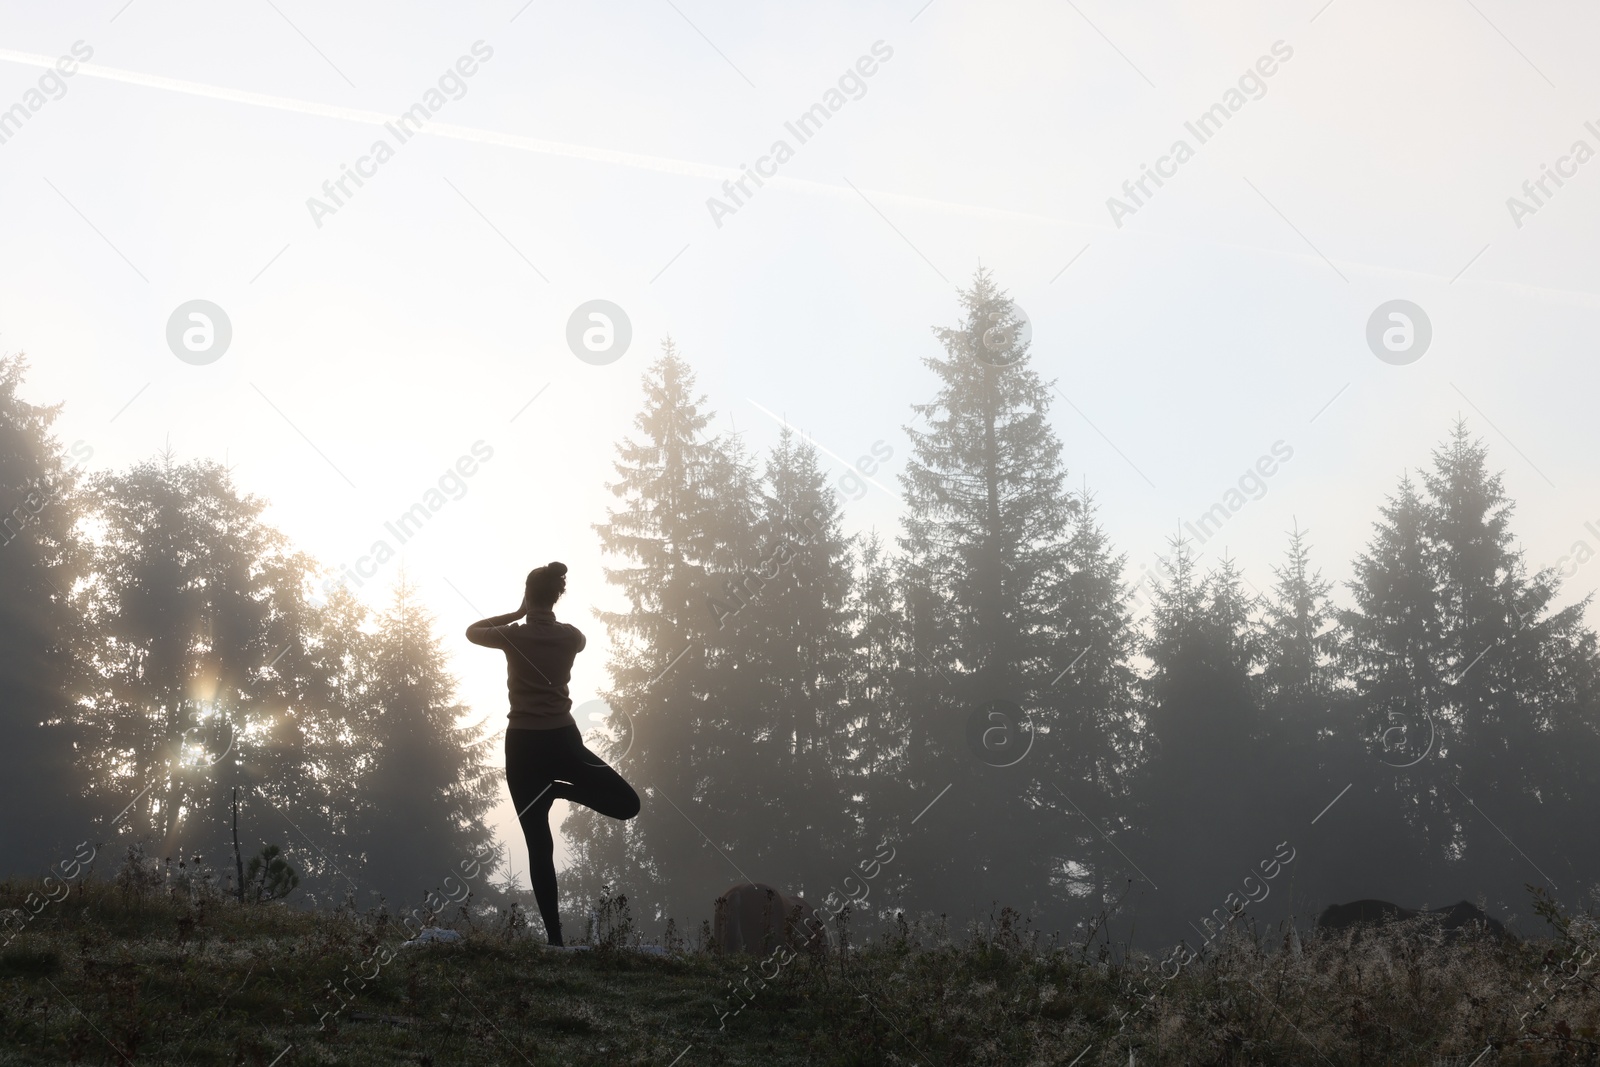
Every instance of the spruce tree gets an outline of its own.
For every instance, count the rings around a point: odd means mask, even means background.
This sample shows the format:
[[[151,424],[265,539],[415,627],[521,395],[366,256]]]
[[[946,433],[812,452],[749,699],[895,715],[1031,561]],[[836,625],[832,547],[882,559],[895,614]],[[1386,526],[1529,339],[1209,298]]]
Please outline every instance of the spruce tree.
[[[744,800],[737,762],[749,746],[742,697],[740,628],[721,625],[738,599],[734,594],[747,569],[758,566],[756,478],[738,440],[704,434],[713,417],[695,391],[694,373],[669,339],[644,376],[644,405],[634,422],[643,437],[618,444],[617,480],[607,486],[621,502],[596,528],[607,553],[618,562],[605,573],[624,598],[626,610],[599,613],[614,643],[605,698],[628,726],[627,756],[617,767],[641,793],[642,815],[622,825],[578,807],[562,825],[573,842],[574,861],[563,886],[570,908],[587,908],[605,884],[629,896],[636,918],[649,923],[674,918],[682,929],[697,916],[709,918],[715,896],[740,879],[738,813]]]
[[[726,775],[743,801],[738,812],[742,851],[763,874],[747,869],[749,875],[816,898],[831,869],[853,870],[857,841],[847,814],[846,696],[851,663],[851,542],[840,531],[840,507],[813,446],[798,443],[786,427],[768,457],[756,534],[757,557],[742,572],[744,600],[736,614],[725,616],[722,632],[735,631],[740,655],[742,734],[749,746]]]
[[[1588,672],[1584,646],[1593,639],[1582,627],[1582,603],[1554,613],[1549,606],[1557,591],[1553,574],[1529,576],[1509,528],[1514,506],[1505,495],[1501,474],[1489,472],[1486,447],[1458,420],[1446,444],[1434,452],[1432,469],[1421,474],[1430,502],[1426,530],[1435,550],[1448,671],[1444,692],[1446,714],[1460,741],[1440,752],[1456,783],[1445,797],[1466,842],[1461,854],[1477,889],[1520,902],[1522,881],[1545,882],[1558,858],[1570,851],[1558,826],[1570,816],[1575,790],[1560,772],[1564,750],[1592,750],[1579,712],[1584,697],[1574,683]],[[1501,837],[1491,820],[1507,831],[1523,850],[1535,847],[1551,864],[1532,865]]]
[[[1332,584],[1312,569],[1307,533],[1296,526],[1291,533],[1283,565],[1273,567],[1275,579],[1272,595],[1263,605],[1263,692],[1275,712],[1268,717],[1283,746],[1305,745],[1304,733],[1314,734],[1326,724],[1295,717],[1297,708],[1313,708],[1333,694],[1337,676],[1332,660],[1337,648],[1331,595]]]
[[[907,759],[907,726],[910,716],[902,697],[908,688],[907,665],[911,654],[905,606],[897,583],[896,564],[875,529],[861,546],[856,580],[852,583],[850,613],[853,623],[854,668],[848,675],[848,718],[844,733],[845,748],[842,759],[855,783],[845,804],[854,822],[867,833],[875,825],[892,825],[893,819],[911,801],[908,789],[894,790],[895,784],[904,782]]]
[[[1262,607],[1262,667],[1260,681],[1265,736],[1272,764],[1263,776],[1263,787],[1292,818],[1304,822],[1317,816],[1318,810],[1351,781],[1345,774],[1368,770],[1366,748],[1347,726],[1352,713],[1337,665],[1338,635],[1331,595],[1332,584],[1313,568],[1307,532],[1296,526],[1290,533],[1283,564],[1273,568],[1275,582]]]
[[[1088,916],[1100,911],[1112,886],[1123,880],[1127,864],[1098,836],[1103,832],[1114,839],[1130,829],[1133,775],[1142,758],[1137,716],[1138,676],[1131,663],[1138,646],[1129,603],[1132,594],[1122,579],[1126,558],[1114,554],[1088,489],[1079,493],[1067,543],[1060,589],[1062,628],[1061,670],[1050,679],[1039,701],[1053,712],[1051,734],[1041,748],[1038,770],[1050,780],[1042,802],[1056,809],[1073,836],[1058,852],[1053,878],[1062,894],[1082,899]]]
[[[449,673],[432,618],[417,600],[415,590],[402,574],[390,607],[382,614],[367,649],[372,657],[367,709],[356,743],[373,757],[359,780],[357,830],[366,862],[358,882],[409,908],[453,877],[460,882],[460,864],[480,855],[491,845],[492,834],[483,819],[500,794],[500,781],[488,772],[497,735],[484,724],[462,725],[467,709],[456,701],[456,681]],[[445,889],[460,894],[454,883]]]
[[[1566,852],[1560,827],[1574,814],[1590,810],[1592,776],[1579,765],[1594,750],[1594,636],[1581,625],[1585,601],[1556,612],[1549,609],[1560,582],[1550,570],[1529,576],[1510,532],[1511,505],[1499,475],[1488,470],[1486,449],[1459,421],[1422,476],[1422,492],[1408,476],[1386,509],[1350,586],[1356,603],[1342,616],[1347,634],[1345,653],[1374,759],[1393,777],[1392,796],[1411,828],[1410,854],[1391,857],[1410,877],[1415,895],[1430,899],[1485,893],[1516,908],[1524,880],[1545,884]],[[1529,850],[1549,861],[1537,864]]]
[[[1049,686],[1075,652],[1067,632],[1068,545],[1077,504],[1065,487],[1060,443],[1048,423],[1048,388],[1028,362],[1030,343],[1018,332],[999,360],[988,342],[1017,318],[1014,305],[982,268],[960,298],[966,316],[957,328],[938,331],[944,351],[923,361],[940,380],[934,400],[915,406],[927,430],[910,429],[914,451],[901,478],[907,502],[900,572],[909,641],[902,674],[909,797],[892,830],[908,840],[911,821],[949,785],[926,825],[929,838],[909,853],[902,870],[919,905],[966,913],[1003,901],[1040,914],[1054,904],[1062,853],[1075,832],[1065,822],[1066,805],[1049,780],[1064,762],[1091,768],[1105,737],[1067,724]],[[1028,747],[1093,736],[1086,749],[1047,762]],[[867,827],[869,836],[890,830]]]
[[[1355,576],[1348,584],[1353,606],[1341,612],[1344,662],[1354,690],[1355,729],[1366,741],[1370,757],[1384,773],[1378,784],[1384,798],[1381,810],[1392,823],[1407,827],[1407,843],[1381,855],[1381,861],[1397,873],[1395,883],[1414,895],[1430,882],[1431,869],[1448,850],[1455,830],[1442,818],[1442,804],[1427,761],[1440,759],[1452,742],[1444,713],[1445,693],[1444,621],[1440,614],[1435,550],[1427,535],[1426,504],[1408,475],[1382,508],[1368,548],[1355,560]],[[1402,881],[1398,872],[1411,872]]]
[[[95,835],[91,819],[100,810],[85,804],[75,755],[83,740],[68,697],[79,661],[70,654],[83,623],[68,600],[80,574],[81,554],[75,527],[82,512],[81,467],[94,453],[88,442],[76,441],[69,452],[52,434],[59,408],[31,404],[19,395],[28,368],[21,357],[0,358],[0,694],[0,741],[7,755],[7,772],[0,780],[0,802],[8,813],[29,812],[28,818],[7,817],[0,840],[4,874],[35,876],[56,862],[72,858],[74,845]]]
[[[1201,578],[1191,547],[1183,540],[1174,541],[1171,578],[1159,588],[1146,649],[1152,668],[1144,683],[1144,712],[1151,740],[1150,759],[1141,769],[1141,808],[1149,829],[1144,840],[1147,884],[1140,890],[1152,908],[1139,919],[1140,928],[1164,943],[1189,935],[1184,919],[1207,914],[1237,886],[1240,871],[1248,872],[1276,844],[1270,812],[1263,807],[1271,766],[1254,673],[1261,656],[1258,630],[1251,616],[1254,599],[1243,594],[1241,574],[1231,560],[1224,560],[1209,574]]]

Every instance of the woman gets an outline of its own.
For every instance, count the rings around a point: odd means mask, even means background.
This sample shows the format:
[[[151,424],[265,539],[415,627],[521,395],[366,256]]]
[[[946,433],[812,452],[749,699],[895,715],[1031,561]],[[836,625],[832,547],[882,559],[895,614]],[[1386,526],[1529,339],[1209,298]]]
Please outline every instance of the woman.
[[[556,798],[578,803],[615,819],[631,819],[640,812],[640,797],[616,771],[585,747],[574,719],[567,687],[574,658],[586,645],[586,637],[574,626],[557,622],[552,608],[565,590],[566,565],[555,561],[528,574],[521,610],[481,620],[467,627],[466,638],[476,644],[502,650],[506,653],[510,710],[505,746],[507,783],[528,845],[531,880],[550,945],[562,946],[549,812]]]

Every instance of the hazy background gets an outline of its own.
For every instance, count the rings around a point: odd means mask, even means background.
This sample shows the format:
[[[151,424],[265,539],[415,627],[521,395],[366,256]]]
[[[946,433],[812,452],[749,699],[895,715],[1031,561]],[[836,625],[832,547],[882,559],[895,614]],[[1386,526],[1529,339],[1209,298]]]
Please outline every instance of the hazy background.
[[[775,412],[848,463],[882,439],[895,454],[877,480],[897,492],[911,403],[932,396],[930,325],[956,325],[955,293],[981,261],[1033,320],[1032,365],[1068,398],[1051,412],[1074,483],[1086,478],[1134,581],[1184,519],[1195,519],[1281,438],[1295,455],[1202,551],[1208,563],[1225,549],[1264,590],[1292,522],[1308,528],[1325,575],[1343,580],[1386,492],[1466,415],[1501,467],[1532,568],[1555,562],[1600,514],[1593,428],[1599,161],[1589,163],[1518,229],[1505,201],[1587,133],[1596,11],[1573,3],[1520,8],[1500,2],[1173,5],[820,3],[793,9],[681,1],[624,5],[308,5],[292,0],[231,6],[116,0],[101,4],[0,7],[0,109],[18,101],[80,39],[94,55],[0,150],[7,255],[0,259],[0,350],[30,355],[29,398],[65,404],[57,433],[93,446],[92,471],[124,466],[170,445],[179,458],[223,458],[296,543],[334,567],[353,562],[478,439],[496,455],[404,551],[404,566],[448,636],[479,615],[514,610],[527,568],[557,558],[573,569],[560,614],[590,635],[571,684],[580,705],[602,685],[608,638],[590,609],[614,607],[591,524],[604,519],[613,450],[639,406],[638,375],[668,334],[693,366],[719,421],[762,450],[776,438]],[[466,89],[318,229],[305,204],[384,131],[355,114],[403,112],[479,39],[494,49]],[[894,55],[765,188],[718,228],[705,202],[758,155],[880,39]],[[1280,39],[1294,57],[1119,230],[1105,201],[1158,156]],[[1367,316],[1393,298],[1413,300],[1432,318],[1433,346],[1415,365],[1386,366],[1365,345]],[[563,336],[572,309],[593,297],[617,302],[632,319],[633,347],[603,368],[575,359]],[[217,302],[233,323],[232,348],[210,367],[180,363],[164,341],[172,309],[196,297]],[[458,641],[454,667],[477,718],[504,719],[504,658]],[[875,489],[845,505],[848,529],[893,531],[899,499]],[[506,800],[495,819],[520,871],[527,860]],[[361,593],[381,605],[401,566],[394,560]],[[1564,598],[1599,586],[1599,567],[1580,570]]]

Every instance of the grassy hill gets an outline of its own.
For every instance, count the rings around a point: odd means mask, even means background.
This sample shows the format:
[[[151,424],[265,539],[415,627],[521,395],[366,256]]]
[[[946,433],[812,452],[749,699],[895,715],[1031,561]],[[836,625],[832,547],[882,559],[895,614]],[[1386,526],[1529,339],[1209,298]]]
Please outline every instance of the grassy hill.
[[[397,948],[407,935],[383,914],[309,912],[282,905],[241,905],[217,894],[176,900],[170,890],[83,880],[52,903],[35,883],[0,885],[0,907],[37,912],[0,952],[0,1064],[460,1065],[957,1064],[1116,1064],[1192,1064],[1418,1064],[1595,1063],[1599,996],[1593,922],[1553,915],[1559,936],[1546,942],[1446,941],[1425,926],[1289,942],[1239,929],[1216,951],[1182,969],[1136,954],[1126,962],[1115,946],[1043,947],[1009,911],[954,938],[939,924],[899,922],[870,943],[786,964],[723,957],[702,949],[649,954],[630,948],[626,924],[614,924],[592,951],[551,951],[514,923],[458,917],[459,943]],[[734,999],[731,984],[748,980],[751,992]],[[331,988],[348,981],[342,1009]]]

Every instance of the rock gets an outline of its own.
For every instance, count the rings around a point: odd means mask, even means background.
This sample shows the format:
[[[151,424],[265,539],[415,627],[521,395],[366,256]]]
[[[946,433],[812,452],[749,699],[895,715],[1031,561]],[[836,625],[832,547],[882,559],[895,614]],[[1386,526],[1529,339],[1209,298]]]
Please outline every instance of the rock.
[[[826,947],[825,934],[812,906],[801,898],[786,896],[770,885],[746,882],[732,887],[715,901],[714,937],[721,952],[766,955],[782,943],[797,951],[808,950],[821,953]]]

